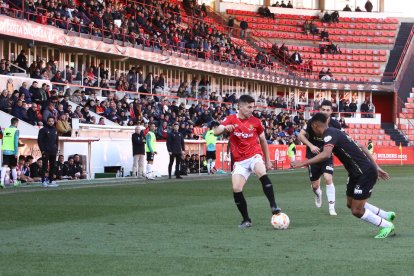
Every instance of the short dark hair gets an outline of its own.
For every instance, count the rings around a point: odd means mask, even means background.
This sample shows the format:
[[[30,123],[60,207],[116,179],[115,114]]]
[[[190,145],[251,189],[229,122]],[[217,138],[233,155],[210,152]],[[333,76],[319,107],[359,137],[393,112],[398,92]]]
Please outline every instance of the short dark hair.
[[[15,117],[14,116],[11,120],[11,125],[13,125],[19,122],[19,119]]]
[[[325,123],[327,122],[327,118],[325,114],[321,113],[316,113],[312,118],[312,123],[315,122]]]
[[[255,101],[255,100],[252,96],[248,95],[242,95],[241,97],[240,95],[239,102],[240,103],[254,103]]]
[[[328,100],[323,100],[321,104],[321,108],[323,106],[330,106],[332,109],[332,102]]]

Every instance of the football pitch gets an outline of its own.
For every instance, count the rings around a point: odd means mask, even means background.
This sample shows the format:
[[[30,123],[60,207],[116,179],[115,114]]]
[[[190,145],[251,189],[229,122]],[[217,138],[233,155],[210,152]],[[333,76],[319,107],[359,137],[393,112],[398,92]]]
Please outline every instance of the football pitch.
[[[272,229],[270,222],[271,214],[259,180],[252,175],[244,190],[253,224],[253,228],[241,230],[236,226],[242,221],[233,201],[229,175],[209,180],[185,179],[181,181],[161,181],[94,186],[64,186],[56,189],[20,188],[13,193],[0,192],[0,275],[252,275],[414,275],[414,180],[414,167],[384,167],[391,175],[392,179],[388,182],[380,181],[376,185],[370,202],[386,210],[393,210],[398,214],[395,221],[397,237],[375,241],[376,228],[353,217],[345,204],[345,192],[346,172],[341,168],[337,169],[334,179],[337,193],[337,217],[329,217],[325,192],[322,208],[316,209],[305,170],[279,171],[270,175],[276,190],[277,202],[291,219],[290,229],[284,231]]]

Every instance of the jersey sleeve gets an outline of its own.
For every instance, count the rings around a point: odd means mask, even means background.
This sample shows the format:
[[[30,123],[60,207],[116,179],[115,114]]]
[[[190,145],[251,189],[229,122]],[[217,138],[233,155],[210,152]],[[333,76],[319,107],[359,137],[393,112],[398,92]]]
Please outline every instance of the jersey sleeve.
[[[256,120],[258,121],[257,125],[258,124],[256,128],[258,136],[259,135],[261,135],[264,131],[264,127],[261,121],[260,120]]]
[[[221,125],[225,126],[230,125],[231,125],[233,121],[232,118],[234,117],[230,116],[228,116],[222,121]]]
[[[333,147],[337,144],[339,136],[338,135],[335,130],[335,129],[328,128],[324,133],[323,138],[324,142],[324,146],[329,146]]]

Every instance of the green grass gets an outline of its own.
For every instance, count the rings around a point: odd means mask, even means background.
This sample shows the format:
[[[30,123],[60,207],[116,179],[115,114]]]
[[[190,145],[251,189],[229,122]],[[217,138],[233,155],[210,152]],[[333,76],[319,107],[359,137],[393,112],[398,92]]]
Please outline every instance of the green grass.
[[[377,184],[370,202],[387,210],[397,211],[396,227],[397,237],[384,240],[375,240],[376,228],[353,217],[345,205],[345,189],[346,175],[343,169],[338,169],[334,176],[337,192],[337,207],[338,217],[329,217],[324,194],[324,204],[321,209],[315,208],[305,170],[279,172],[271,176],[277,192],[277,201],[291,220],[290,230],[282,231],[273,230],[270,224],[270,212],[257,177],[252,177],[244,189],[254,227],[244,230],[237,229],[241,219],[233,202],[230,179],[152,183],[143,185],[130,184],[72,189],[59,188],[54,190],[28,189],[18,189],[16,193],[0,194],[0,275],[243,275],[414,275],[413,167],[386,167],[393,179],[387,183],[382,181]]]

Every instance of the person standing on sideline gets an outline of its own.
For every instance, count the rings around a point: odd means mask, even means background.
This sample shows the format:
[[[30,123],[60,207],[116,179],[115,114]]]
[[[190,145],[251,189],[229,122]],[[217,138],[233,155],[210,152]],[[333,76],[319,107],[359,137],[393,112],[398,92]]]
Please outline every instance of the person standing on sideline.
[[[157,154],[156,147],[156,137],[154,132],[155,130],[155,124],[151,123],[149,127],[149,130],[146,136],[146,140],[145,149],[147,158],[146,177],[146,178],[150,180],[154,180],[153,174],[153,170],[152,168],[154,160],[154,155]]]
[[[42,175],[41,175],[43,187],[58,187],[58,184],[53,179],[56,174],[55,165],[56,167],[56,161],[58,150],[58,142],[59,140],[57,130],[55,127],[55,118],[51,116],[47,118],[46,124],[43,128],[39,130],[38,137],[38,145],[40,150],[42,154],[43,161],[42,168]],[[45,176],[48,170],[48,178]]]
[[[368,146],[367,148],[368,150],[371,155],[374,153],[374,147],[373,143],[371,139],[369,139],[368,142]]]
[[[325,180],[326,186],[326,195],[328,200],[329,210],[329,214],[333,216],[337,215],[335,208],[335,204],[336,194],[333,179],[334,168],[333,157],[331,157],[319,164],[311,164],[308,168],[309,176],[311,184],[311,187],[315,195],[315,204],[318,209],[322,206],[322,191],[320,187],[320,179],[322,175]],[[306,147],[306,158],[309,159],[320,153],[323,149],[324,141],[314,133],[311,126],[312,118],[311,118],[303,129],[299,132],[298,138]],[[321,104],[319,111],[327,117],[329,127],[333,127],[341,130],[342,128],[338,121],[331,119],[332,110],[332,101],[324,100]]]
[[[135,132],[132,136],[133,156],[133,161],[132,176],[140,178],[143,177],[143,172],[145,153],[145,137],[141,126],[137,126],[136,128],[135,126]]]
[[[247,228],[252,226],[251,220],[248,214],[247,204],[243,192],[243,188],[247,181],[249,176],[252,172],[256,174],[262,184],[263,191],[269,202],[272,214],[277,214],[282,211],[276,204],[273,187],[272,183],[267,174],[267,170],[272,169],[267,143],[264,132],[264,128],[260,120],[252,115],[255,102],[254,98],[249,95],[243,95],[238,99],[239,111],[237,114],[229,115],[215,130],[214,134],[218,136],[227,131],[230,135],[230,144],[232,156],[234,159],[234,169],[232,175],[233,196],[236,205],[243,218],[239,228]]]
[[[372,156],[365,147],[358,144],[347,135],[338,129],[329,127],[326,115],[322,113],[318,113],[313,116],[311,126],[313,130],[318,137],[322,137],[324,144],[323,150],[319,154],[312,158],[302,162],[298,162],[292,166],[298,168],[309,165],[320,163],[330,158],[334,154],[341,161],[348,173],[348,178],[346,191],[347,199],[347,205],[351,210],[352,214],[356,217],[380,228],[379,232],[374,238],[381,239],[395,235],[395,228],[392,222],[396,216],[395,212],[387,212],[367,202],[378,179],[388,180],[390,175],[379,167]]]
[[[13,182],[14,186],[18,186],[20,183],[17,178],[17,172],[16,168],[17,164],[18,150],[19,132],[18,127],[19,119],[14,116],[11,120],[11,124],[7,129],[6,127],[3,133],[2,150],[2,161],[1,180],[0,187],[4,189],[6,174],[9,167],[12,174]]]
[[[293,137],[291,136],[289,139],[289,144],[287,154],[291,163],[295,162],[296,156],[296,147],[295,142]]]
[[[170,160],[168,168],[169,179],[171,179],[172,169],[173,164],[175,159],[176,164],[175,169],[175,175],[177,179],[182,179],[181,175],[180,174],[180,168],[181,158],[182,154],[185,154],[185,149],[184,138],[182,134],[178,131],[179,129],[179,122],[178,124],[177,122],[173,124],[173,131],[169,133],[167,140],[167,149],[169,153],[170,157]]]
[[[210,129],[205,132],[204,137],[204,138],[206,142],[206,152],[207,168],[208,174],[215,172],[215,167],[216,153],[216,148],[217,138],[214,134],[215,129],[219,126],[218,122],[213,121],[212,123],[211,121]]]

